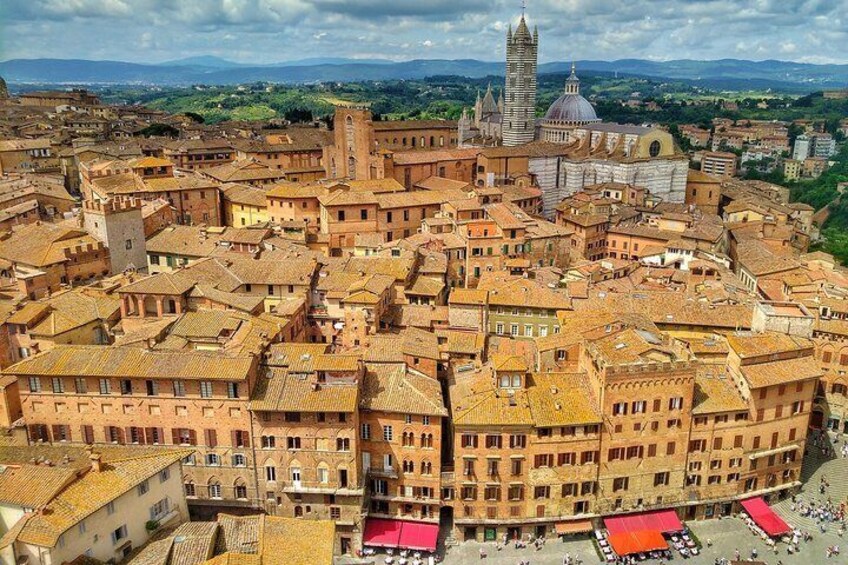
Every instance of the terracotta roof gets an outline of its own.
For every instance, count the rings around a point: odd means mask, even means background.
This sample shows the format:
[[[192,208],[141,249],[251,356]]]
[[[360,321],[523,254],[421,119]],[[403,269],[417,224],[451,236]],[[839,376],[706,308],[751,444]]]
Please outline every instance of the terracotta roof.
[[[50,224],[36,222],[15,227],[8,238],[0,239],[0,258],[17,263],[39,267],[46,267],[50,265],[66,262],[68,259],[65,254],[66,249],[72,251],[80,245],[84,250],[88,244],[96,248],[103,243],[77,227],[67,223]]]
[[[214,179],[220,182],[230,182],[234,183],[256,181],[269,181],[285,178],[285,172],[281,170],[271,168],[255,161],[246,158],[245,160],[235,161],[214,167],[202,169],[201,173]]]
[[[264,189],[248,185],[231,183],[227,184],[221,186],[223,200],[231,202],[235,204],[241,204],[263,209],[267,207],[266,192]]]
[[[223,237],[223,233],[217,233],[201,226],[172,225],[163,229],[148,239],[146,244],[148,253],[194,257],[208,257],[216,250]]]
[[[257,411],[332,412],[342,412],[351,413],[356,411],[359,393],[359,388],[354,385],[329,385],[323,384],[313,385],[313,379],[294,372],[294,369],[272,368],[268,370],[268,375],[258,379],[250,401],[250,409]]]
[[[45,505],[51,500],[65,487],[77,477],[77,470],[68,467],[30,464],[3,466],[7,463],[0,459],[0,504],[15,506],[32,509],[38,509]]]
[[[822,371],[818,365],[817,360],[811,356],[741,366],[740,371],[752,389],[810,379],[816,379],[822,375]]]
[[[724,366],[711,367],[707,366],[699,368],[695,381],[693,414],[704,414],[747,410],[748,406],[731,379],[727,374]]]
[[[478,290],[488,290],[488,296],[489,306],[501,306],[524,307],[549,310],[571,309],[571,301],[564,293],[553,290],[532,280],[519,277],[504,277],[502,273],[487,273],[483,274],[478,284]]]
[[[4,370],[5,374],[24,376],[82,376],[123,378],[217,380],[244,380],[253,369],[252,357],[227,357],[220,354],[182,351],[178,352],[152,351],[129,347],[59,345],[52,349],[24,360]]]
[[[360,407],[365,410],[407,414],[415,414],[448,416],[442,398],[441,386],[439,381],[416,372],[407,370],[405,364],[369,364],[363,381]]]
[[[536,427],[551,427],[573,425],[601,424],[602,416],[590,388],[588,378],[585,374],[555,373],[533,373],[530,378],[532,383],[527,392],[531,411]]]
[[[743,359],[775,355],[806,349],[811,349],[815,346],[812,341],[805,338],[777,332],[765,332],[761,333],[735,333],[727,336],[728,345]]]
[[[101,471],[90,471],[64,489],[45,506],[45,511],[32,515],[18,534],[16,541],[44,547],[55,547],[61,534],[81,521],[91,514],[135,487],[142,482],[184,458],[191,451],[164,449],[145,450],[127,458],[104,458]]]

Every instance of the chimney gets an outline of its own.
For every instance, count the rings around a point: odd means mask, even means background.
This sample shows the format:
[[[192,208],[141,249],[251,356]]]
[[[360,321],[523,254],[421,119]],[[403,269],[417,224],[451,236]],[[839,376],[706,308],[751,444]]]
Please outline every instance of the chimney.
[[[103,470],[102,463],[102,455],[99,453],[93,451],[89,454],[89,458],[91,463],[91,470],[94,472],[99,472]]]

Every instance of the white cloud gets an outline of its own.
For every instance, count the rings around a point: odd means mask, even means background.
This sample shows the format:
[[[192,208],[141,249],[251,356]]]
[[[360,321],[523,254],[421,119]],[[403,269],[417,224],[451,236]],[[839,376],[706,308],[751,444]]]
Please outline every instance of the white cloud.
[[[102,58],[146,62],[209,54],[258,63],[300,58],[305,52],[312,56],[380,56],[394,59],[419,57],[496,59],[501,56],[506,28],[517,23],[520,11],[514,0],[239,0],[0,0],[0,37],[4,38],[0,59],[29,57]],[[848,63],[848,28],[845,24],[848,0],[652,0],[646,3],[621,0],[533,0],[527,11],[528,22],[540,29],[540,60],[649,58],[659,60],[779,57],[810,61]]]

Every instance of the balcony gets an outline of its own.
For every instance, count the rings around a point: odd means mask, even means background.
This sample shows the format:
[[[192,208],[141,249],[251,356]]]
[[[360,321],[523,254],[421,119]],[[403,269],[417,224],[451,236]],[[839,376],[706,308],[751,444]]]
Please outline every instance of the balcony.
[[[277,481],[276,483],[282,492],[289,494],[321,494],[341,496],[362,496],[365,490],[360,486],[349,485],[344,487],[328,483],[324,483],[297,481]]]
[[[398,473],[396,469],[392,467],[370,467],[367,471],[370,476],[374,477],[396,479],[399,477]]]

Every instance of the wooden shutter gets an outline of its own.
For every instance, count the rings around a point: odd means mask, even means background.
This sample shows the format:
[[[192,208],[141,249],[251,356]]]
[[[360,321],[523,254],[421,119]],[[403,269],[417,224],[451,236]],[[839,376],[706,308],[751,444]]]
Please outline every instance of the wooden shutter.
[[[175,445],[179,445],[180,441],[179,428],[173,428],[172,431],[172,444]]]
[[[189,441],[190,445],[197,445],[197,439],[196,430],[192,429],[189,430]]]

